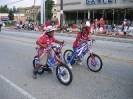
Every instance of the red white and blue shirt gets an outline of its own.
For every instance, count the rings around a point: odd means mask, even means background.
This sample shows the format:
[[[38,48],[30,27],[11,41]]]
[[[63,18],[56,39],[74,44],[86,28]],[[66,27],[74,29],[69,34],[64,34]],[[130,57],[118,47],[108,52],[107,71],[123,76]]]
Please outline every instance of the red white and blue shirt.
[[[78,38],[78,40],[88,40],[89,39],[88,35],[90,34],[88,33],[84,35],[80,32],[79,32],[77,36]],[[80,44],[80,42],[76,40],[75,40],[73,44],[74,47],[78,47]]]
[[[56,42],[56,39],[53,37],[49,37],[48,35],[44,35],[37,40],[37,41],[41,43],[42,44],[46,45],[48,47],[53,45],[53,42]],[[39,50],[43,51],[44,49],[44,47],[40,46]],[[47,51],[46,52],[46,53],[50,53],[50,50],[49,50]]]

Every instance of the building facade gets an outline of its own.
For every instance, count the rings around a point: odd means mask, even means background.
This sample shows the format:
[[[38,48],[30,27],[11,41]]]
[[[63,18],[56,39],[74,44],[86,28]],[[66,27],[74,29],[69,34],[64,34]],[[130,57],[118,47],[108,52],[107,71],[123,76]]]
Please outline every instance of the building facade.
[[[20,8],[18,8],[18,12],[20,13],[24,13],[28,21],[29,20],[34,20],[34,6],[30,6],[32,7]],[[53,15],[52,20],[55,20],[57,15],[57,9],[56,5],[54,5],[52,11]],[[35,6],[35,19],[37,19],[37,16],[40,11],[41,7],[39,6]]]
[[[104,18],[106,24],[114,24],[112,23],[118,24],[122,24],[122,23],[124,19],[128,19],[132,21],[133,21],[133,0],[63,0],[63,13],[64,23],[67,23],[73,21],[75,23],[81,23],[81,22],[86,20],[90,18],[91,20],[92,21],[97,18],[97,19]],[[60,18],[60,0],[57,0],[57,16],[59,20]]]
[[[26,20],[34,20],[34,6],[32,6],[30,7],[22,8],[18,8],[18,12],[20,13],[24,13],[26,18],[28,19]],[[35,6],[35,20],[37,16],[40,11],[40,6]]]
[[[53,15],[52,20],[56,20],[57,16],[57,5],[54,5],[52,9],[52,11]]]
[[[19,23],[20,21],[20,20],[24,23],[26,20],[26,18],[24,14],[23,14],[18,13],[14,14],[14,20],[12,21],[15,21]],[[9,21],[8,14],[6,13],[0,13],[0,22],[8,22]]]

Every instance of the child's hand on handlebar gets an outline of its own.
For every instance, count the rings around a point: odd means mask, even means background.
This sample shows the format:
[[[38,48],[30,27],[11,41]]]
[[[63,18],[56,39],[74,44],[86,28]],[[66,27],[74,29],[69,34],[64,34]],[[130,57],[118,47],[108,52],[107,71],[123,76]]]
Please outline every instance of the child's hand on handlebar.
[[[82,43],[86,43],[88,41],[86,40],[82,40]]]
[[[60,43],[63,44],[64,44],[64,40]]]

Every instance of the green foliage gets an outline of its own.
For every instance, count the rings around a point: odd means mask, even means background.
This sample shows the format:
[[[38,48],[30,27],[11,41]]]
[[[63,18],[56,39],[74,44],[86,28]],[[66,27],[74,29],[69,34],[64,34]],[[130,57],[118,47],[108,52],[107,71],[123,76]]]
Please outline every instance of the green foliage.
[[[29,18],[29,22],[34,22],[34,20],[30,19]]]
[[[8,13],[9,11],[9,7],[8,9],[7,5],[3,6],[0,6],[0,13]]]
[[[13,10],[13,13],[19,12],[17,10],[17,8],[13,7],[12,12]]]
[[[51,20],[50,23],[50,24],[55,25],[55,20]]]
[[[10,21],[14,20],[14,15],[12,9],[10,9],[9,12],[8,17]]]
[[[68,25],[68,26],[72,26],[73,24],[73,22],[69,22]]]
[[[41,13],[39,12],[37,16],[37,19],[40,23],[41,19]]]
[[[53,0],[46,0],[45,3],[45,11],[46,19],[51,19],[53,15],[52,10],[54,4],[55,4]]]
[[[13,26],[13,23],[9,22],[5,22],[5,26]]]
[[[51,20],[50,23],[55,23],[55,20]]]
[[[0,13],[9,13],[10,10],[12,10],[13,13],[16,13],[17,11],[18,10],[14,7],[11,9],[9,9],[7,5],[3,6],[0,6]]]

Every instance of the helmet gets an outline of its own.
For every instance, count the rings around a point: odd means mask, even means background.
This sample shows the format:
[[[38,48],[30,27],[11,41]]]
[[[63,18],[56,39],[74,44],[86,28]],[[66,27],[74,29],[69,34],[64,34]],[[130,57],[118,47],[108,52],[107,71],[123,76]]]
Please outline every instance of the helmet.
[[[45,33],[51,32],[55,30],[54,29],[52,26],[49,26],[45,28]]]

